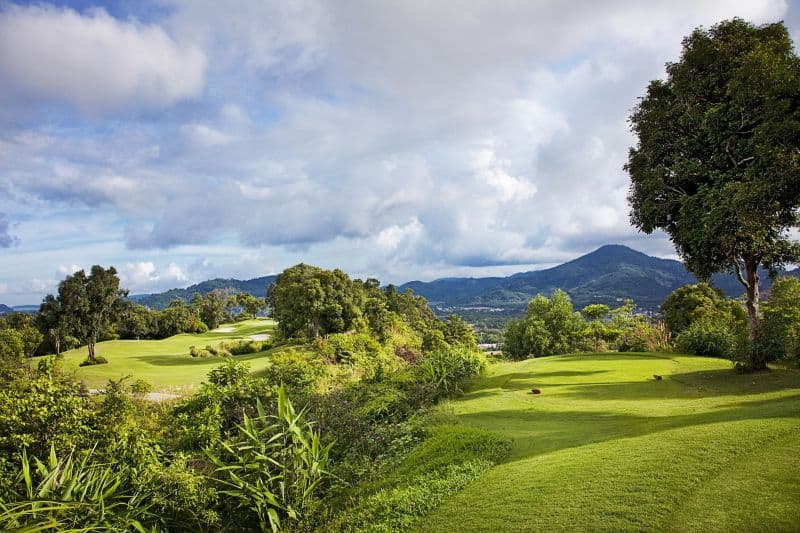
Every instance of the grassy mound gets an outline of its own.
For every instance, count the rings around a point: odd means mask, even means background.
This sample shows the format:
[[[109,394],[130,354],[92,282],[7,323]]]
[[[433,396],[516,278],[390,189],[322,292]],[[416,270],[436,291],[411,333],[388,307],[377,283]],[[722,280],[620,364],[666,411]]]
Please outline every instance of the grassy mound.
[[[596,531],[600,530],[713,531],[796,531],[800,520],[800,371],[778,370],[752,375],[736,375],[726,360],[659,354],[597,354],[564,356],[497,365],[464,396],[441,407],[458,424],[482,429],[513,441],[508,460],[488,470],[436,508],[416,526],[420,531]],[[531,388],[540,388],[542,394],[531,394]]]

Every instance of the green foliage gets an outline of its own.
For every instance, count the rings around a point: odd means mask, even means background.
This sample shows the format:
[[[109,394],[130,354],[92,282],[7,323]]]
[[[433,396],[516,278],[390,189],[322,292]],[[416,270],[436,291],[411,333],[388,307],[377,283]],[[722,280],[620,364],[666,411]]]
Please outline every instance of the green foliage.
[[[33,356],[43,341],[43,336],[37,328],[35,319],[32,315],[20,313],[13,313],[0,318],[0,357],[10,358],[21,357],[29,357]]]
[[[447,395],[460,390],[465,380],[483,373],[486,368],[486,359],[482,353],[467,346],[451,346],[444,350],[426,353],[419,363],[418,370],[419,379],[424,383],[431,385],[442,395]]]
[[[196,470],[197,460],[180,453],[167,461],[154,459],[147,462],[138,471],[132,481],[140,501],[146,502],[152,515],[158,518],[159,524],[169,530],[196,531],[217,531],[221,529],[221,517],[217,511],[218,505],[217,491],[212,487],[206,475]]]
[[[6,374],[0,383],[0,468],[7,466],[8,461],[22,449],[27,449],[31,454],[42,457],[48,454],[52,445],[59,454],[68,451],[75,446],[86,446],[92,435],[92,400],[81,391],[80,386],[55,373],[43,374],[36,372],[31,375],[26,373]]]
[[[684,353],[725,358],[731,358],[736,354],[737,344],[737,338],[726,325],[711,321],[696,321],[676,337],[676,343],[679,350]]]
[[[721,292],[704,283],[680,287],[670,294],[661,307],[666,325],[675,336],[675,342],[679,349],[685,353],[729,358],[740,357],[744,350],[749,350],[749,345],[744,339],[747,329],[747,315],[742,305],[737,301],[725,298]]]
[[[121,338],[137,339],[150,338],[155,338],[159,336],[158,327],[158,312],[152,312],[143,306],[129,302],[124,302],[117,326],[117,331]]]
[[[796,364],[800,361],[800,279],[786,277],[778,280],[772,286],[767,304],[764,308],[763,333],[763,349],[772,359],[783,358]]]
[[[675,335],[679,334],[686,329],[693,323],[700,320],[729,322],[738,324],[737,329],[746,328],[747,315],[742,305],[734,300],[725,298],[721,291],[712,287],[705,282],[693,285],[688,285],[678,288],[670,294],[661,306],[661,311],[664,316],[664,321],[668,329]]]
[[[242,309],[240,316],[236,319],[247,318],[255,318],[259,313],[265,309],[267,304],[265,298],[258,298],[246,292],[241,292],[236,294],[233,298],[234,303]]]
[[[106,269],[94,264],[88,276],[82,269],[64,280],[59,284],[58,297],[62,311],[68,319],[70,330],[87,345],[89,361],[96,361],[95,347],[97,342],[111,327],[116,321],[122,308],[123,297],[127,295],[127,291],[120,289],[120,281],[114,266]]]
[[[273,344],[269,341],[237,340],[231,341],[223,341],[215,345],[206,345],[204,349],[196,346],[189,346],[189,354],[193,357],[199,357],[203,358],[212,356],[225,357],[255,354],[269,349]]]
[[[192,300],[192,306],[196,311],[201,321],[206,325],[208,329],[216,329],[228,317],[227,308],[230,302],[230,298],[227,292],[223,290],[216,289],[203,296],[196,292]]]
[[[259,401],[266,404],[274,397],[273,387],[264,380],[253,377],[250,373],[249,365],[230,358],[209,372],[209,383],[205,384],[193,395],[177,404],[172,412],[177,424],[177,438],[179,447],[185,449],[200,449],[215,441],[226,437],[242,422],[245,414],[253,414],[253,406]]]
[[[62,342],[70,335],[69,318],[64,311],[61,301],[52,295],[47,295],[43,300],[35,319],[38,327],[40,331],[47,335],[52,348],[56,355],[59,355],[62,347]]]
[[[583,308],[581,312],[588,321],[584,330],[584,334],[592,340],[595,352],[601,351],[605,346],[605,342],[611,341],[620,335],[620,331],[614,328],[609,324],[610,308],[604,304],[592,304]]]
[[[187,305],[181,300],[174,300],[167,308],[159,312],[154,312],[155,320],[155,338],[164,338],[183,333],[204,333],[209,329],[204,322],[202,322],[196,309]]]
[[[532,356],[534,357],[573,352],[581,346],[583,337],[584,321],[580,313],[574,312],[570,298],[564,291],[556,290],[550,299],[541,294],[530,300],[525,318],[520,321],[510,319],[505,332],[505,340],[503,351],[506,356],[513,359],[521,359]]]
[[[88,357],[78,365],[81,367],[100,365],[107,364],[108,360],[102,356],[96,356],[93,358]]]
[[[350,331],[361,317],[362,292],[359,285],[340,270],[329,271],[303,264],[299,264],[283,271],[269,289],[268,298],[272,317],[278,321],[278,331],[285,339],[305,337],[312,340],[321,335]]]
[[[209,449],[205,452],[216,468],[216,474],[221,496],[230,503],[233,521],[242,527],[258,527],[262,530],[279,531],[288,520],[298,520],[310,508],[315,496],[326,479],[330,446],[323,446],[317,433],[305,419],[303,412],[296,412],[282,387],[278,390],[276,415],[267,415],[260,402],[256,405],[257,417],[245,416],[234,437],[215,444],[215,450]]]
[[[453,314],[442,324],[442,329],[445,342],[450,345],[458,345],[465,346],[471,349],[477,349],[477,342],[473,328],[468,324],[464,322],[460,316]]]
[[[0,526],[5,531],[19,530],[32,531],[51,530],[55,531],[78,530],[121,530],[135,527],[138,523],[137,516],[147,514],[147,508],[131,506],[133,496],[126,483],[126,473],[109,463],[96,462],[93,450],[80,455],[70,453],[60,459],[57,455],[55,449],[51,447],[48,459],[44,462],[36,457],[29,458],[26,451],[21,452],[21,462],[15,482],[10,491],[0,502]]]
[[[316,382],[327,373],[326,367],[319,359],[310,357],[300,350],[294,349],[287,349],[273,354],[270,359],[270,365],[261,374],[266,381],[274,386],[283,385],[291,393],[307,393],[313,390]]]
[[[629,118],[639,143],[631,149],[626,167],[632,181],[629,197],[632,223],[647,234],[662,228],[672,239],[689,270],[705,281],[715,272],[736,270],[746,292],[751,342],[759,337],[759,266],[772,269],[800,258],[800,247],[788,231],[797,226],[800,203],[800,160],[797,156],[797,140],[800,135],[800,107],[796,106],[800,87],[800,60],[794,51],[789,33],[782,22],[757,27],[738,18],[707,28],[698,28],[684,40],[680,61],[667,64],[667,79],[653,81]],[[764,368],[762,360],[752,368]]]

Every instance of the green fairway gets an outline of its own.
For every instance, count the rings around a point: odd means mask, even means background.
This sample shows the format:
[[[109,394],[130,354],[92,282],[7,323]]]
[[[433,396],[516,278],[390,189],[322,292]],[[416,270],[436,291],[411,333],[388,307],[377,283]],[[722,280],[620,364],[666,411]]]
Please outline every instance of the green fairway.
[[[444,503],[419,524],[419,531],[800,531],[800,371],[778,370],[749,375],[735,374],[726,360],[666,354],[606,354],[558,356],[496,365],[464,397],[441,406],[442,413],[457,423],[487,429],[513,441],[511,456]],[[540,396],[529,393],[532,386],[542,390]],[[663,380],[654,380],[653,374],[663,375]]]
[[[275,322],[267,319],[255,319],[232,324],[224,324],[217,329],[203,334],[183,334],[159,340],[117,340],[98,343],[97,354],[108,359],[108,364],[84,367],[77,367],[88,356],[86,347],[65,352],[65,367],[75,371],[76,379],[84,381],[89,387],[101,387],[110,379],[117,379],[129,375],[136,379],[143,379],[149,382],[158,390],[184,391],[193,389],[206,379],[209,370],[223,362],[220,357],[194,358],[189,355],[190,346],[215,345],[222,341],[237,339],[248,339],[253,335],[272,334]],[[250,355],[237,356],[236,360],[247,361],[254,372],[263,369],[268,365],[269,357],[264,352]]]

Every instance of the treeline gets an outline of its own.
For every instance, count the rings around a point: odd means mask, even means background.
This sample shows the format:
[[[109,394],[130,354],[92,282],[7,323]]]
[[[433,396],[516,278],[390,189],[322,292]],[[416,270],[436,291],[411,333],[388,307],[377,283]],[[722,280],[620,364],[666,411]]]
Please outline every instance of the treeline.
[[[127,291],[120,288],[120,280],[114,267],[104,268],[95,264],[87,275],[84,269],[66,277],[59,285],[56,295],[46,295],[36,315],[19,313],[0,316],[0,340],[4,346],[3,350],[29,356],[47,354],[59,355],[62,351],[85,345],[89,350],[88,363],[102,362],[95,352],[96,342],[115,339],[160,339],[182,333],[201,333],[218,327],[223,321],[240,320],[254,317],[266,309],[266,300],[247,293],[230,294],[221,290],[212,291],[203,296],[196,293],[189,304],[177,298],[165,310],[152,310],[125,299]]]
[[[508,444],[488,433],[442,428],[428,434],[425,418],[428,406],[460,390],[466,380],[482,372],[487,362],[476,346],[471,328],[456,316],[443,321],[436,318],[423,298],[369,281],[353,280],[343,273],[300,264],[284,271],[269,294],[270,309],[278,322],[278,339],[266,354],[271,364],[257,376],[235,357],[226,357],[194,394],[171,403],[157,404],[142,399],[149,386],[142,381],[110,380],[103,395],[91,395],[60,369],[60,357],[41,357],[35,365],[21,352],[0,357],[0,529],[183,531],[344,531],[371,528],[387,531],[405,527],[442,498],[470,482],[508,453]],[[380,480],[400,464],[402,475],[380,489]]]
[[[587,306],[577,312],[566,292],[557,289],[551,297],[539,295],[530,301],[524,318],[509,320],[505,330],[503,352],[505,356],[514,359],[587,351],[677,351],[690,354],[729,358],[742,368],[758,367],[771,361],[784,360],[797,364],[800,360],[800,279],[785,276],[774,282],[762,310],[761,334],[755,343],[749,339],[747,311],[741,301],[725,297],[721,291],[704,283],[684,286],[672,292],[660,307],[661,318],[636,313],[634,303],[629,300],[615,310],[599,303]]]

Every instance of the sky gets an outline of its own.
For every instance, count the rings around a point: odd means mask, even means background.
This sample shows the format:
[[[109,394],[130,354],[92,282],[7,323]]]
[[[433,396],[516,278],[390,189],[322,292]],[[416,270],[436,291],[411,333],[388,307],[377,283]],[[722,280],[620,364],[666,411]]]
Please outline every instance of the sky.
[[[785,20],[796,43],[800,37],[800,4],[776,0],[569,1],[547,0],[248,1],[186,0],[27,3],[0,1],[0,304],[36,304],[68,274],[95,264],[115,266],[131,293],[155,292],[216,277],[254,278],[303,262],[395,283],[451,276],[503,275],[553,266],[609,243],[625,244],[654,256],[675,257],[674,249],[664,234],[643,235],[630,226],[626,198],[629,182],[623,166],[634,140],[626,119],[650,80],[664,77],[664,63],[679,59],[681,39],[694,29],[737,16],[757,24]]]

